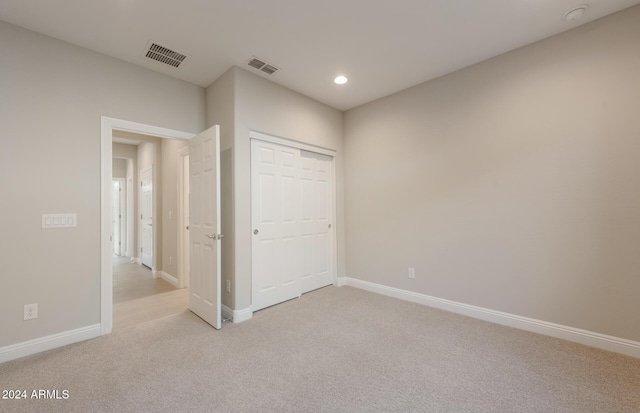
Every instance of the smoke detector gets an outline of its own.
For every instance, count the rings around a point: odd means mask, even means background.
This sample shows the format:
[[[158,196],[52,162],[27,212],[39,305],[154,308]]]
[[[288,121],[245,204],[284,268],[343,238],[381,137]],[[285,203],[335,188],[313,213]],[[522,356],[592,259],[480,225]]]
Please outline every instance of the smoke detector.
[[[581,5],[573,8],[567,11],[564,15],[564,20],[571,21],[575,21],[581,19],[589,6],[585,4],[586,5]]]

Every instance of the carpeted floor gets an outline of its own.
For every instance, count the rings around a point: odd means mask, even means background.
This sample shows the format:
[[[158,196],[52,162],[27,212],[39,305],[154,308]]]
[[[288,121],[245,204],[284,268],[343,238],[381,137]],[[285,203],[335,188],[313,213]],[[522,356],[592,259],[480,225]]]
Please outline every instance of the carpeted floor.
[[[254,314],[254,319],[238,324],[227,324],[218,332],[188,311],[138,325],[113,334],[0,365],[0,389],[46,389],[69,390],[67,400],[0,400],[0,412],[142,412],[146,411],[211,412],[640,412],[640,360],[453,314],[347,287],[328,287]]]

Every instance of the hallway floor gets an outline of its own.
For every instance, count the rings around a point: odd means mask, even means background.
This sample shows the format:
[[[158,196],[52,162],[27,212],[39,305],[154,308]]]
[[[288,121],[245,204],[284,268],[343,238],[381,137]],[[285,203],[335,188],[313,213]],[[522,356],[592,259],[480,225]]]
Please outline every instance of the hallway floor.
[[[113,330],[120,330],[140,323],[175,314],[188,310],[188,289],[177,289],[171,284],[160,278],[154,279],[149,268],[131,263],[129,258],[113,255]]]

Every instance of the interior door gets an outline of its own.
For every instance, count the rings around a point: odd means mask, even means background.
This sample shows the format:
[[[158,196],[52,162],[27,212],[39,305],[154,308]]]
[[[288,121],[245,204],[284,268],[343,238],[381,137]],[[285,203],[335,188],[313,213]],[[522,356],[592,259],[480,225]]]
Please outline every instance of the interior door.
[[[221,237],[220,230],[221,226],[220,187],[220,147],[219,126],[215,125],[191,139],[189,143],[189,190],[191,199],[189,203],[190,261],[190,298],[189,302],[190,310],[217,329],[221,329]]]
[[[300,256],[304,257],[302,261],[301,284],[303,293],[323,287],[333,283],[332,234],[332,182],[332,157],[325,155],[307,151],[300,151],[300,173],[302,190],[301,195],[302,200]]]
[[[253,230],[252,247],[252,307],[254,311],[300,296],[302,292],[300,284],[301,258],[299,253],[300,235],[300,211],[299,150],[258,140],[252,140],[252,226]]]
[[[112,242],[112,247],[114,254],[121,255],[121,220],[122,216],[121,205],[121,189],[120,182],[116,180],[112,180],[112,235],[113,233]]]
[[[153,184],[153,167],[149,167],[141,171],[141,234],[141,260],[142,264],[152,269],[153,269]]]

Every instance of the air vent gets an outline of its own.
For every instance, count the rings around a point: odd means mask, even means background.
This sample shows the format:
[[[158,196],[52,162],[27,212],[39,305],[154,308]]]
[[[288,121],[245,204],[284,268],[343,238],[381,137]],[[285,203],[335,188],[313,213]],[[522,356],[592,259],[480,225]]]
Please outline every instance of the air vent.
[[[261,59],[254,57],[252,57],[247,63],[249,66],[261,71],[267,74],[271,75],[273,74],[280,69],[273,65],[266,62]]]
[[[266,63],[256,58],[252,58],[248,63],[248,65],[254,68],[259,69],[260,69],[267,64]]]
[[[176,68],[178,68],[185,60],[188,56],[184,54],[177,52],[166,47],[160,45],[154,42],[149,42],[147,49],[145,53],[145,57]]]

